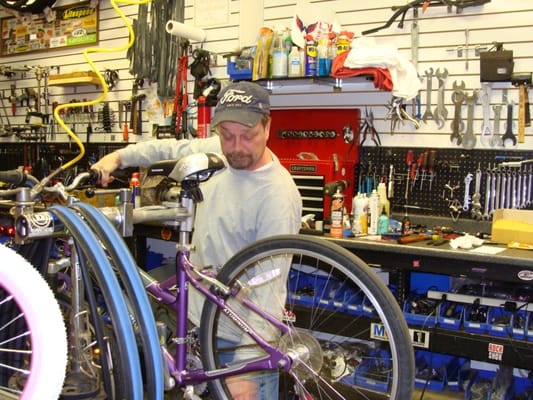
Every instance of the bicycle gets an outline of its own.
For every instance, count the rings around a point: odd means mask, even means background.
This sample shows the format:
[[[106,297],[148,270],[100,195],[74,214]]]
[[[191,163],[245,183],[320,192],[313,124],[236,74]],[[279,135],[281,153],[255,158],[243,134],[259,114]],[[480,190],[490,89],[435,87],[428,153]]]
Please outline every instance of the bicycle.
[[[0,190],[0,197],[16,197],[15,201],[1,202],[2,206],[10,206],[15,219],[16,231],[25,229],[19,224],[26,218],[31,219],[31,226],[36,227],[32,240],[27,240],[18,235],[10,245],[31,262],[35,270],[39,270],[48,280],[53,288],[67,327],[68,337],[68,364],[64,383],[61,388],[61,398],[94,398],[105,394],[108,399],[141,399],[144,390],[141,361],[138,352],[137,336],[141,336],[141,341],[146,354],[144,360],[147,370],[148,392],[162,391],[162,386],[156,383],[162,379],[161,369],[153,366],[154,360],[161,364],[161,354],[153,317],[140,280],[136,274],[125,279],[126,287],[120,285],[107,252],[102,248],[102,244],[82,220],[63,206],[58,205],[46,208],[40,205],[43,194],[54,195],[64,200],[69,199],[69,193],[87,179],[91,179],[91,173],[85,172],[76,177],[70,185],[65,186],[60,182],[50,187],[19,170],[0,172],[0,181],[11,183],[15,188]],[[30,293],[20,292],[21,300],[32,304],[41,302],[40,297],[32,297]],[[121,290],[134,291],[142,296],[126,303]],[[130,313],[139,314],[140,327],[135,326],[130,319]],[[26,390],[26,381],[16,383],[19,391]],[[30,376],[41,373],[30,364]],[[42,361],[53,366],[53,360]],[[44,209],[50,210],[50,214],[40,211]],[[61,228],[55,231],[50,225]],[[116,331],[110,330],[111,322]],[[104,308],[106,315],[101,315]]]
[[[139,267],[138,274],[153,302],[171,308],[176,314],[175,334],[169,341],[163,324],[158,325],[162,346],[164,388],[169,391],[176,386],[183,388],[185,398],[197,398],[208,395],[218,399],[230,399],[229,387],[236,379],[270,373],[278,383],[280,399],[408,399],[412,397],[414,367],[413,352],[408,329],[396,300],[382,280],[359,258],[341,247],[323,239],[301,235],[284,235],[261,240],[245,248],[233,257],[218,271],[193,265],[190,261],[195,205],[201,198],[200,184],[225,167],[223,161],[216,154],[196,154],[179,160],[159,163],[149,170],[148,176],[162,175],[163,181],[154,190],[160,203],[131,210],[124,206],[98,208],[79,202],[60,209],[60,214],[81,216],[76,223],[85,223],[105,246],[114,265],[127,270],[136,265],[119,233],[131,233],[133,225],[143,222],[165,222],[176,229],[178,237],[175,273],[160,282]],[[189,329],[187,322],[188,287],[193,287],[207,300],[203,307],[200,330]],[[17,226],[19,234],[26,240],[38,235],[38,230],[27,215],[20,215]],[[137,310],[133,312],[133,321],[150,321]],[[39,219],[57,212],[56,208],[38,213]],[[176,347],[173,355],[169,350],[168,343]],[[133,294],[127,293],[125,297],[132,302]],[[121,275],[123,281],[130,278]]]

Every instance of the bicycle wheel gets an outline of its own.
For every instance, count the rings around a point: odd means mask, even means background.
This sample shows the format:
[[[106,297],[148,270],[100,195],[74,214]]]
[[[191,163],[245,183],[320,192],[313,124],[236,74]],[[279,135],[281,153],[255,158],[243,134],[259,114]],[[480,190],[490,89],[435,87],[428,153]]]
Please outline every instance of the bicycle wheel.
[[[4,245],[0,245],[0,325],[0,398],[43,399],[57,399],[62,388],[67,362],[67,344],[65,327],[60,308],[51,290],[38,271],[21,256]]]
[[[412,398],[414,375],[414,357],[408,329],[397,301],[379,276],[360,259],[342,247],[318,238],[293,235],[283,235],[262,240],[247,247],[230,259],[217,276],[237,294],[236,298],[226,296],[226,305],[232,308],[270,343],[286,354],[290,354],[293,361],[288,373],[283,369],[250,373],[209,382],[210,393],[217,399],[229,399],[236,396],[239,390],[257,392],[257,398],[275,398],[277,392],[282,399],[385,399],[405,400]],[[212,302],[206,302],[202,313],[201,340],[204,369],[211,370],[228,366],[238,370],[247,361],[263,357],[267,354]],[[244,308],[239,298],[243,298],[268,312],[288,327],[287,333],[283,333],[271,323]]]

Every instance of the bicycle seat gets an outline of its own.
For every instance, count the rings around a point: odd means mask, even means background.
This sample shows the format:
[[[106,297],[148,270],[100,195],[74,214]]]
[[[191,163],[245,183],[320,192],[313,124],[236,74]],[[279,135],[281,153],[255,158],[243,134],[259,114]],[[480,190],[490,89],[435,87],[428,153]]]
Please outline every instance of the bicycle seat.
[[[196,153],[184,157],[178,160],[165,160],[152,164],[148,169],[147,176],[165,176],[179,183],[187,181],[192,182],[202,182],[207,180],[215,173],[227,167],[222,157],[215,153]]]

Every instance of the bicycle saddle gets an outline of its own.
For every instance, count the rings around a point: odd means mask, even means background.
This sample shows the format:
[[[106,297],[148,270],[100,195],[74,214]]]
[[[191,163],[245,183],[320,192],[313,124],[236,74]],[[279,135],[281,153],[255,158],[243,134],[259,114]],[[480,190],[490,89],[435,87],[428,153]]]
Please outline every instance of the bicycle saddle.
[[[207,180],[216,172],[225,168],[226,166],[222,157],[215,153],[196,153],[184,157],[178,160],[165,160],[152,164],[148,169],[147,176],[165,176],[179,183],[187,181],[191,182],[202,182]]]

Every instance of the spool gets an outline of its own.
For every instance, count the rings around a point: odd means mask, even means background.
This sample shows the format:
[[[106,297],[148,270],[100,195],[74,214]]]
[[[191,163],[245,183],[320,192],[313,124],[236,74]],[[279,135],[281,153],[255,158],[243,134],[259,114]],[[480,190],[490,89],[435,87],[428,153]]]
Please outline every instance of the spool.
[[[201,42],[205,41],[206,37],[206,32],[202,29],[195,27],[189,26],[177,21],[169,20],[166,24],[166,29],[167,33],[194,41]]]

